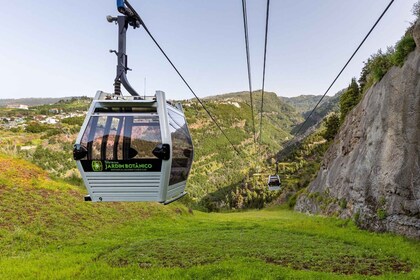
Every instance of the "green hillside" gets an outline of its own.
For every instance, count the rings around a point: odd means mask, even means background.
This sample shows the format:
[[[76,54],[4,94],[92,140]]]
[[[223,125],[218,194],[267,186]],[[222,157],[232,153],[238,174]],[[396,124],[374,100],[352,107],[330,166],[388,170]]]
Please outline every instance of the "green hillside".
[[[273,92],[264,92],[263,117],[263,126],[268,125],[274,125],[277,130],[283,131],[288,134],[282,136],[291,136],[289,134],[293,127],[303,121],[303,119],[299,112],[295,107],[290,105],[285,102]],[[221,102],[237,102],[244,103],[246,108],[247,106],[250,111],[250,99],[249,92],[237,92],[233,93],[230,93],[208,97],[205,99]],[[253,100],[255,121],[257,128],[259,128],[262,94],[261,90],[252,92]],[[271,141],[266,143],[271,144]],[[269,131],[272,128],[268,128]]]
[[[109,230],[121,226],[130,221],[141,220],[151,215],[156,216],[162,215],[167,216],[182,214],[188,212],[182,205],[166,207],[153,203],[110,203],[106,204],[84,203],[83,198],[85,194],[85,190],[51,178],[44,170],[24,160],[12,158],[0,154],[0,242],[2,249],[2,255],[12,255],[34,249],[43,247],[56,240],[63,242],[70,238],[82,238],[104,230]]]
[[[279,97],[282,101],[291,106],[295,108],[298,112],[302,114],[309,111],[313,109],[314,107],[319,101],[321,97],[320,95],[299,95],[301,96],[291,97]],[[323,100],[320,105],[321,105],[326,102],[332,97],[329,96],[325,96]]]
[[[273,199],[273,194],[266,191],[266,178],[253,179],[251,174],[258,173],[270,174],[274,169],[273,163],[270,159],[282,148],[284,142],[293,136],[289,133],[295,125],[302,121],[302,117],[290,106],[280,101],[274,93],[265,93],[262,138],[262,143],[255,145],[253,139],[252,117],[249,102],[249,94],[242,92],[217,96],[205,99],[206,106],[216,119],[235,147],[240,151],[238,155],[234,150],[223,135],[211,121],[202,107],[195,101],[185,102],[184,107],[195,147],[195,158],[192,172],[188,184],[188,191],[192,200],[210,210],[250,207],[259,208]],[[261,92],[255,92],[253,96],[255,101],[254,108],[261,108]],[[259,135],[259,109],[254,109],[257,138]],[[243,196],[244,201],[238,204],[232,201],[231,196]]]
[[[343,94],[344,90],[341,90],[333,96],[325,96],[321,102],[309,118],[306,123],[304,127],[300,128],[300,134],[303,134],[306,130],[322,121],[329,113],[339,111],[339,104],[340,96]],[[280,100],[291,106],[305,118],[309,115],[322,96],[320,95],[303,95],[289,98],[285,97],[280,97]],[[292,133],[296,133],[299,127],[295,127],[292,129]]]
[[[279,208],[238,213],[211,213],[193,212],[178,203],[167,206],[150,203],[87,203],[82,201],[84,190],[52,179],[41,169],[25,161],[0,155],[0,279],[343,279],[418,279],[420,275],[420,243],[388,234],[377,234],[359,230],[354,226],[353,222],[321,217],[312,217]]]
[[[274,157],[288,139],[292,138],[290,131],[303,120],[302,116],[292,107],[281,101],[275,93],[265,93],[264,99],[263,122],[261,144],[254,144],[251,112],[248,92],[241,92],[212,97],[204,100],[208,110],[212,113],[239,153],[235,151],[210,119],[200,104],[193,100],[183,102],[195,149],[195,160],[187,188],[189,195],[182,201],[191,207],[213,211],[230,209],[261,208],[275,199],[280,194],[267,191],[266,186],[267,175],[274,172]],[[25,115],[20,116],[22,110],[10,109],[0,109],[0,116],[8,117],[9,121],[0,119],[6,125],[16,123],[11,129],[3,129],[0,139],[0,152],[31,161],[47,171],[49,175],[79,186],[83,186],[72,155],[72,147],[83,120],[84,114],[90,100],[86,98],[74,98],[49,105],[36,106],[24,111]],[[259,139],[261,92],[253,92],[256,132]],[[38,121],[40,117],[57,119],[58,124],[45,124]],[[18,116],[19,122],[10,120],[14,116]],[[256,173],[265,175],[252,176]]]
[[[62,102],[66,102],[71,101],[75,99],[80,99],[84,100],[89,98],[83,97],[63,97],[61,98],[58,97],[54,98],[28,98],[8,99],[4,99],[0,98],[0,107],[6,107],[9,105],[25,105],[34,107],[35,106],[45,106],[52,105],[61,101]]]

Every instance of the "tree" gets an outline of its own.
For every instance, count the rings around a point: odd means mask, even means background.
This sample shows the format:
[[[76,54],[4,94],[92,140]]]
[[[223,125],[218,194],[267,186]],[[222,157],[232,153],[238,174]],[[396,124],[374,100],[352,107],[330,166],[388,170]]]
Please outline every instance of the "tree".
[[[359,86],[356,81],[356,78],[352,78],[350,85],[340,98],[340,123],[343,123],[345,118],[349,111],[350,111],[357,105],[361,98],[361,96]]]
[[[417,16],[417,18],[420,18],[420,1],[418,1],[413,5],[412,12],[414,16]]]
[[[340,119],[338,115],[339,114],[333,113],[326,119],[325,123],[326,127],[326,131],[324,133],[323,137],[328,141],[333,140],[338,131],[340,126]]]
[[[360,89],[360,91],[364,93],[367,88],[368,87],[370,86],[369,81],[370,83],[369,79],[373,79],[370,76],[370,66],[372,62],[371,63],[371,58],[367,58],[369,59],[366,61],[364,61],[364,65],[361,72],[360,77],[358,81]]]
[[[47,130],[48,128],[48,126],[46,125],[34,122],[32,122],[28,124],[25,129],[27,131],[25,132],[34,133],[41,133]]]
[[[369,67],[370,72],[372,75],[374,82],[379,82],[382,78],[388,71],[393,65],[391,61],[391,58],[394,52],[394,50],[392,47],[388,47],[387,51],[384,53],[380,50],[375,54],[371,56]]]

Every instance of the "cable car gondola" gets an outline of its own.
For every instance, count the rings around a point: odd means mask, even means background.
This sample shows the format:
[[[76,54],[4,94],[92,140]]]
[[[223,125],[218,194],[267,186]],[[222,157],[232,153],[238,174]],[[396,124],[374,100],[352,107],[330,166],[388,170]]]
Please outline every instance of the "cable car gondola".
[[[277,174],[275,175],[270,175],[268,179],[268,189],[271,191],[280,190],[281,187],[281,183],[280,178]]]
[[[281,182],[280,178],[278,174],[278,163],[276,160],[276,174],[274,175],[269,175],[267,185],[268,183],[268,188],[271,192],[272,191],[280,190],[281,186]]]
[[[127,81],[126,74],[128,69],[125,51],[126,33],[128,26],[138,27],[142,20],[130,8],[118,6],[118,10],[125,15],[115,18],[107,16],[109,22],[117,21],[119,28],[119,52],[113,51],[118,55],[117,76],[114,82],[114,93],[107,93],[98,91],[89,109],[74,146],[73,154],[89,194],[84,199],[90,201],[156,201],[167,204],[180,198],[185,195],[186,182],[190,171],[193,159],[193,145],[181,104],[174,105],[166,101],[164,92],[158,90],[155,96],[148,99],[140,97]],[[126,97],[121,95],[121,83],[132,96]]]

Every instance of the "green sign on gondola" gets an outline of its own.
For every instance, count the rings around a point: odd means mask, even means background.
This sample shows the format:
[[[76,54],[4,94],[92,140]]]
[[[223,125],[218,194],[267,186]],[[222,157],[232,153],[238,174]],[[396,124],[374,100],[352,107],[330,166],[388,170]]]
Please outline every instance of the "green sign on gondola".
[[[92,161],[86,160],[81,160],[82,165],[84,170],[88,172],[154,172],[161,171],[162,160],[158,159],[138,159],[134,160],[90,160]]]

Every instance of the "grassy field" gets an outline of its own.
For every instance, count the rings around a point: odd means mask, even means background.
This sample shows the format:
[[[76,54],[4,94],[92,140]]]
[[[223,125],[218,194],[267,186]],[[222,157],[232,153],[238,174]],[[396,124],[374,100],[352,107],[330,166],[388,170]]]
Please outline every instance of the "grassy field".
[[[192,212],[180,204],[165,206],[153,203],[87,203],[82,201],[85,190],[50,179],[44,171],[24,161],[0,156],[0,279],[226,279],[420,279],[420,242],[388,234],[378,234],[359,230],[349,221],[304,215],[280,208],[234,213],[212,213]]]
[[[67,279],[71,278],[94,279],[226,279],[365,279],[371,276],[375,279],[419,279],[420,247],[418,243],[394,236],[369,233],[358,230],[350,223],[317,217],[309,217],[286,210],[274,209],[256,212],[221,214],[198,214],[163,217],[152,217],[112,228],[103,228],[87,235],[63,240],[50,240],[43,245],[39,244],[33,248],[20,244],[28,241],[22,236],[13,237],[13,247],[20,247],[20,250],[12,250],[4,243],[1,249],[0,270],[0,279]]]

